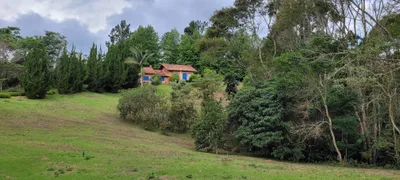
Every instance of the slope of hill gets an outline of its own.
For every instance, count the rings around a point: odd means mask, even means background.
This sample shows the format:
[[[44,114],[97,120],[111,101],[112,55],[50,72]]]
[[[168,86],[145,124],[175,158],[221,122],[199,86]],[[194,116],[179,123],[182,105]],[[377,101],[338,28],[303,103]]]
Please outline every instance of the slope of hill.
[[[192,139],[185,135],[176,135],[164,136],[157,132],[151,132],[143,130],[119,119],[116,107],[120,95],[116,94],[81,93],[74,95],[53,95],[44,100],[30,100],[20,97],[0,100],[0,179],[52,179],[56,178],[61,179],[400,179],[400,172],[392,170],[364,169],[349,168],[320,165],[299,164],[274,161],[258,158],[230,155],[218,155],[198,152],[194,151]]]

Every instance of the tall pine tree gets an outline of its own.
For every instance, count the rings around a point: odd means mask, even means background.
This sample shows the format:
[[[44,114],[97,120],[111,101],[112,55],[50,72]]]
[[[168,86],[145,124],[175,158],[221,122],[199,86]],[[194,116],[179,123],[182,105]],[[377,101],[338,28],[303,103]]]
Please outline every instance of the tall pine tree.
[[[91,91],[96,91],[96,86],[97,82],[96,82],[98,74],[98,62],[97,47],[94,43],[92,47],[93,48],[91,48],[87,63],[86,70],[87,68],[87,78],[88,90]]]
[[[120,51],[119,46],[115,45],[112,45],[108,47],[108,51],[105,58],[104,63],[104,72],[103,77],[104,81],[104,90],[110,92],[116,93],[124,84],[127,76],[127,72],[128,72],[122,59]]]
[[[69,57],[66,49],[65,48],[59,60],[59,62],[57,68],[57,88],[60,94],[67,94],[72,92],[72,89],[70,85],[70,74],[71,72],[70,59]]]
[[[49,84],[50,76],[49,66],[50,62],[46,54],[46,49],[43,43],[35,42],[34,46],[32,51],[30,51],[25,59],[24,68],[24,74],[22,78],[22,83],[27,97],[31,99],[41,99],[45,98],[47,89]]]

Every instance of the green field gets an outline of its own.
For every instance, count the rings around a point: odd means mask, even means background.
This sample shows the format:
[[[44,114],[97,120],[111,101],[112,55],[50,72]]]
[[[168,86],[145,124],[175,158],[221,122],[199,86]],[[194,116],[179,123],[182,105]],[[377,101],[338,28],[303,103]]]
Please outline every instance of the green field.
[[[365,169],[348,168],[336,166],[289,163],[235,155],[220,155],[196,152],[191,138],[186,135],[175,135],[165,136],[157,132],[151,132],[143,130],[119,119],[116,107],[120,94],[107,94],[81,93],[74,95],[52,95],[43,100],[31,100],[21,97],[14,97],[10,99],[0,99],[0,179],[122,179],[262,179],[400,179],[400,172],[393,170]],[[158,90],[168,92],[168,87],[162,86]]]

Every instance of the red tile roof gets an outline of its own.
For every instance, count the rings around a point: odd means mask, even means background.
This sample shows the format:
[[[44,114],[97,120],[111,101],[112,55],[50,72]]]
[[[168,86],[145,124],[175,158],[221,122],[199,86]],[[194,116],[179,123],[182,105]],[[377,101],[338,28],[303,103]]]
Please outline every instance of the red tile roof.
[[[167,72],[165,72],[162,70],[154,70],[155,72],[155,74],[162,76],[169,76],[167,77],[171,76],[171,73]]]
[[[191,65],[184,65],[168,64],[162,64],[161,66],[168,70],[169,71],[179,71],[192,72],[196,72],[196,68],[195,70]]]
[[[144,67],[143,69],[145,74],[155,74],[156,73],[154,69],[153,70],[152,66],[148,67]]]

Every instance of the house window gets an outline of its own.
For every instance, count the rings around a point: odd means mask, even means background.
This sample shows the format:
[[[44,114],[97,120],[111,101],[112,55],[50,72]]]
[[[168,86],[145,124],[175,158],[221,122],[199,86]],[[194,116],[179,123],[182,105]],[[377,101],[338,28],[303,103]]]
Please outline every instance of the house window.
[[[149,81],[150,79],[150,77],[148,76],[144,76],[143,79],[145,81]]]

